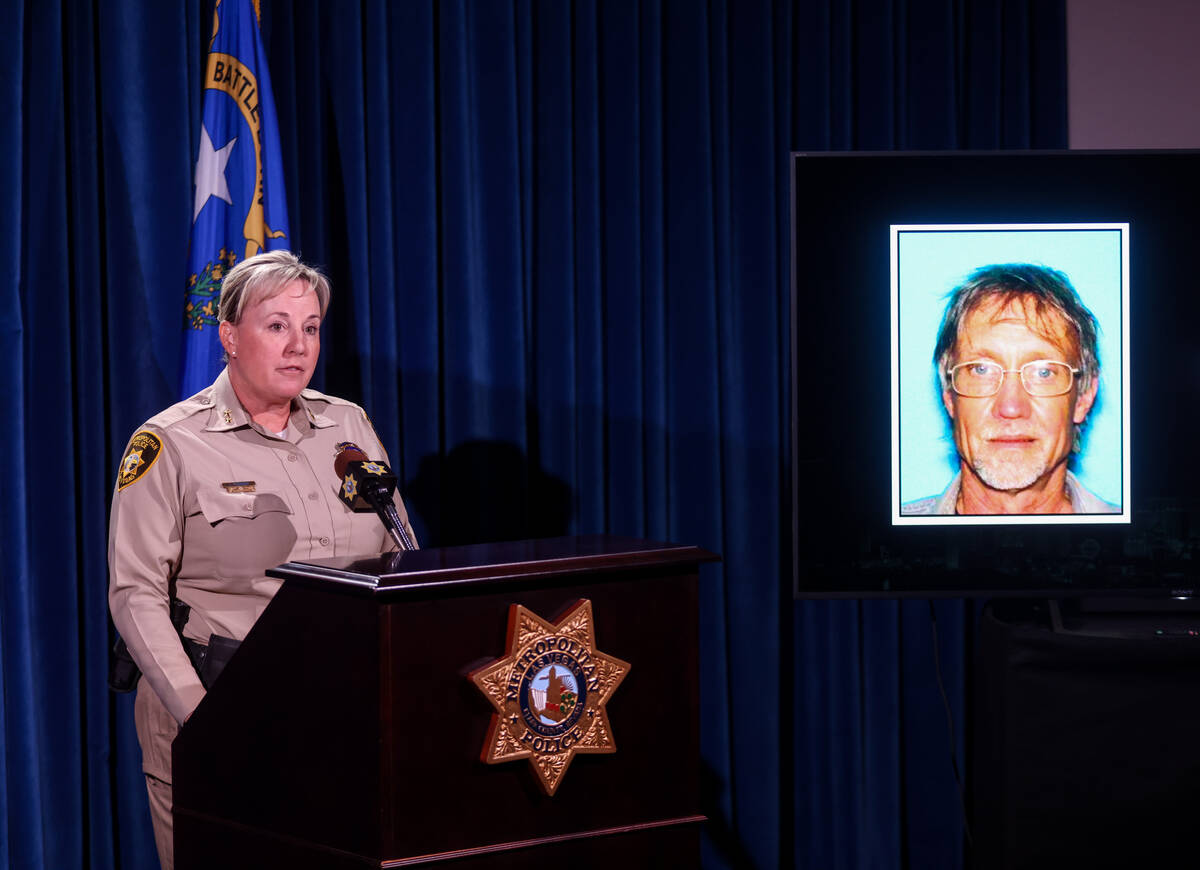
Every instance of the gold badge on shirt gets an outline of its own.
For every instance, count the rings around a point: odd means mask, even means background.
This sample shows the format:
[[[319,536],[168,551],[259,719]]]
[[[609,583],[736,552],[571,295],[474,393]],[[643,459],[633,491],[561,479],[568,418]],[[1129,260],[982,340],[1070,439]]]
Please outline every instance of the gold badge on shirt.
[[[220,485],[229,493],[248,493],[256,491],[256,481],[234,481],[232,482],[224,482]]]
[[[155,462],[162,449],[162,443],[158,436],[147,430],[141,430],[133,436],[119,467],[117,485],[118,491],[122,490],[143,476]]]
[[[507,656],[473,672],[469,677],[495,708],[481,759],[490,764],[528,758],[544,791],[553,796],[576,753],[614,753],[616,748],[605,705],[631,668],[629,663],[596,651],[591,602],[583,598],[555,625],[516,603],[509,608]]]

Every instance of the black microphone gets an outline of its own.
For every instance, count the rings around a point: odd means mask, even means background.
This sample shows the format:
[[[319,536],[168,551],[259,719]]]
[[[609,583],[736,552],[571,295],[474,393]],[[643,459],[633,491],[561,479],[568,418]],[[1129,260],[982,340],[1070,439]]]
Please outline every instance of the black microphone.
[[[355,445],[348,443],[339,446],[339,451],[335,457],[334,469],[342,484],[338,492],[339,499],[355,512],[375,511],[397,546],[404,550],[416,549],[400,518],[393,501],[397,480],[385,463],[371,460]]]

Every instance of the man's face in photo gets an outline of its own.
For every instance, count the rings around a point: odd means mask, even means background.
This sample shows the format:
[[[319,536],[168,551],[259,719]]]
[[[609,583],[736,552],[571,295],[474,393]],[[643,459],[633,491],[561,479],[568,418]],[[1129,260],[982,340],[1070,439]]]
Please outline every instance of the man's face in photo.
[[[1040,315],[1034,302],[1020,296],[995,296],[984,300],[965,316],[948,366],[982,360],[1000,364],[1007,372],[996,395],[978,398],[962,397],[948,387],[943,392],[943,402],[952,420],[955,441],[962,460],[991,489],[1006,491],[1026,490],[1067,462],[1074,442],[1074,425],[1083,423],[1090,411],[1098,388],[1098,377],[1093,377],[1087,389],[1081,392],[1077,375],[1070,391],[1060,396],[1034,397],[1026,391],[1017,372],[1025,363],[1039,360],[1062,361],[1078,369],[1080,355],[1068,323],[1058,312],[1047,308]]]

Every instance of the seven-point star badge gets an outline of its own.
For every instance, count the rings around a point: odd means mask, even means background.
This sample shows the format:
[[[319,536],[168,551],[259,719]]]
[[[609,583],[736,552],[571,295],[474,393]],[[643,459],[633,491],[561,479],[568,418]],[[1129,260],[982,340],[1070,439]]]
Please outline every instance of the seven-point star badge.
[[[496,708],[481,758],[491,764],[528,758],[544,790],[552,796],[576,753],[614,753],[616,749],[605,705],[630,669],[630,664],[596,650],[591,601],[579,600],[557,624],[546,621],[521,605],[510,605],[506,656],[472,673],[470,678]]]

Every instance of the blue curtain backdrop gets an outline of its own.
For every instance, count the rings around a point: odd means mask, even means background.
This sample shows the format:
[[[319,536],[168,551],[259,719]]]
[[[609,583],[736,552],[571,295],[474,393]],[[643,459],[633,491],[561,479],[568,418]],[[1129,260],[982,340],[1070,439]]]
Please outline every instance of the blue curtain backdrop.
[[[705,859],[710,866],[962,867],[961,809],[950,769],[947,719],[935,679],[927,602],[795,602],[790,598],[788,350],[788,151],[800,150],[1066,147],[1065,18],[1062,0],[782,0],[299,2],[262,1],[263,25],[281,128],[293,245],[332,274],[335,291],[316,385],[364,403],[389,447],[425,544],[600,531],[700,544],[725,558],[702,579],[703,744],[714,824]],[[0,284],[0,393],[10,417],[2,433],[0,507],[0,864],[15,868],[148,868],[154,861],[128,698],[106,692],[106,513],[115,466],[129,433],[175,398],[204,46],[211,26],[211,0],[7,1],[7,49],[0,55],[1,255],[11,279]],[[972,605],[938,602],[941,656],[960,756],[964,753]]]

